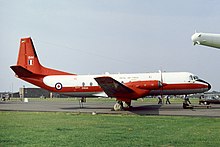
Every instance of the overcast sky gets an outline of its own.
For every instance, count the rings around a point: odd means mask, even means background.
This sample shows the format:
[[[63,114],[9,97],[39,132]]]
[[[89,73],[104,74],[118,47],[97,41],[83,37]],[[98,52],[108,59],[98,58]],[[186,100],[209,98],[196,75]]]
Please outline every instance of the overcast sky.
[[[73,73],[82,74],[100,74],[105,72],[116,73],[159,72],[157,70],[170,71],[185,71],[192,72],[208,82],[212,85],[212,90],[220,90],[220,70],[219,66],[220,56],[220,50],[202,46],[192,46],[191,36],[195,31],[200,32],[220,33],[220,0],[186,0],[182,1],[172,0],[161,1],[153,0],[80,0],[76,1],[64,0],[0,0],[0,43],[1,47],[0,68],[0,91],[13,91],[18,91],[18,88],[23,86],[30,87],[34,86],[14,77],[14,73],[9,67],[16,64],[18,53],[20,38],[24,37],[31,36],[41,62],[45,66]]]

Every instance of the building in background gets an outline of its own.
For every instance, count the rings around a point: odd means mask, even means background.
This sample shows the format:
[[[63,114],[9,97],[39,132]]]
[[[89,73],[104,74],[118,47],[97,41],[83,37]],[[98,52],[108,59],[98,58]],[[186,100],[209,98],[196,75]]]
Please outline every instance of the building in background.
[[[58,94],[58,93],[51,92],[43,89],[41,88],[28,88],[22,87],[24,88],[20,88],[19,91],[19,97],[22,98],[26,97],[27,98],[55,98],[53,97],[58,98],[64,98],[68,96]]]
[[[58,94],[58,93],[51,92],[40,88],[25,88],[24,86],[21,88],[19,88],[19,92],[0,92],[0,96],[1,100],[10,100],[10,98],[67,98],[67,96]]]

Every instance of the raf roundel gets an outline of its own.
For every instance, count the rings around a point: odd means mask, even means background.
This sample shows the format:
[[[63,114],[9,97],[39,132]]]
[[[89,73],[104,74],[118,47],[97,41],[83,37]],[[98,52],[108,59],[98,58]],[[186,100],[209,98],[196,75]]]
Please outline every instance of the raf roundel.
[[[61,83],[57,83],[56,82],[55,87],[57,90],[61,90],[62,88],[62,84]]]

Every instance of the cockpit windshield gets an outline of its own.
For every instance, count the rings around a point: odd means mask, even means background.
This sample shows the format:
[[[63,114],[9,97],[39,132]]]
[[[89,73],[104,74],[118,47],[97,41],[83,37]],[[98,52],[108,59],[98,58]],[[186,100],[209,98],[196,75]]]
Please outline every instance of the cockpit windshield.
[[[195,81],[199,79],[198,76],[190,75],[189,80],[191,81]]]
[[[199,79],[198,76],[193,76],[194,81],[195,80],[198,80]]]

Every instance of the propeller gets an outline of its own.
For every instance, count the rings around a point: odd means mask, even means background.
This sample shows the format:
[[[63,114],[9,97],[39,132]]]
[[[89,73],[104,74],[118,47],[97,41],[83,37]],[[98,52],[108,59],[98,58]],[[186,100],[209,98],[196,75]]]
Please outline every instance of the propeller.
[[[197,30],[195,28],[195,33],[197,33]]]

